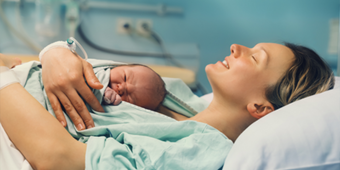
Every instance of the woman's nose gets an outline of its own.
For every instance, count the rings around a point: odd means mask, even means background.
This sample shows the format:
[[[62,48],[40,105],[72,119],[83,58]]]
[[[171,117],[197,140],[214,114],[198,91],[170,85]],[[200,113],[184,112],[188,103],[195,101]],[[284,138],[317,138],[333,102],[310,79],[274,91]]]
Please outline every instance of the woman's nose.
[[[241,57],[239,56],[243,56],[241,55],[246,52],[247,47],[236,44],[232,44],[234,45],[231,45],[230,49],[231,53],[231,55],[235,57],[236,58]]]
[[[236,58],[240,56],[239,45],[235,44],[232,44],[230,48],[231,54],[232,56]]]

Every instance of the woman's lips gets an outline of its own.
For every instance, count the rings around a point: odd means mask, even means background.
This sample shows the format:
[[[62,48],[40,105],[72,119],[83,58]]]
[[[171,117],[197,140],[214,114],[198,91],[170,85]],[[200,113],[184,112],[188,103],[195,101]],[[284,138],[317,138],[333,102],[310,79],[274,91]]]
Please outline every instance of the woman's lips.
[[[229,69],[229,65],[227,61],[225,59],[222,63],[228,68],[226,69]]]

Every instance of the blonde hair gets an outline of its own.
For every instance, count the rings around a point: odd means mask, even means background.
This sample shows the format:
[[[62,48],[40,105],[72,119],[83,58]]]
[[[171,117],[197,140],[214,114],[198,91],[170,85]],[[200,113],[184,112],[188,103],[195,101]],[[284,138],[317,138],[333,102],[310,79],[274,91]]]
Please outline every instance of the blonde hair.
[[[321,57],[312,50],[306,47],[301,46],[289,43],[285,43],[285,46],[291,49],[295,56],[295,60],[293,61],[291,66],[275,85],[267,87],[266,92],[266,96],[269,102],[277,109],[282,107],[293,102],[312,95],[323,92],[330,89],[334,88],[334,76],[331,69],[329,67],[322,59]]]

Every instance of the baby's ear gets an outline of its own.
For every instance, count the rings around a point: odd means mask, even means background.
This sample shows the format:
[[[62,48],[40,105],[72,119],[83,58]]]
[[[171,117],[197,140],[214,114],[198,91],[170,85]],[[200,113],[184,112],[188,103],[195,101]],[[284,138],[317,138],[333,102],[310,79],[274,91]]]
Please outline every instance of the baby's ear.
[[[272,104],[268,102],[262,104],[260,103],[250,103],[247,105],[247,109],[251,116],[257,119],[259,119],[264,116],[273,111],[274,111],[274,108]]]

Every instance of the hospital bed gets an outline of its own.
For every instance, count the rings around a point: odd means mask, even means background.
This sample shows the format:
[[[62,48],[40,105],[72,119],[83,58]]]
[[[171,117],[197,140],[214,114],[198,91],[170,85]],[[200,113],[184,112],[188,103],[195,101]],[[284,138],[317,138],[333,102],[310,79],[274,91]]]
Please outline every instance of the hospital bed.
[[[239,136],[225,161],[223,170],[256,169],[264,170],[285,169],[314,170],[340,170],[340,77],[336,77],[335,88],[323,93],[308,97],[277,110],[257,121],[250,126]],[[5,166],[25,170],[30,169],[29,165],[18,151],[14,147],[6,137],[3,130],[0,128],[0,169],[4,169]],[[212,100],[213,95],[209,94],[201,97],[209,102]]]

